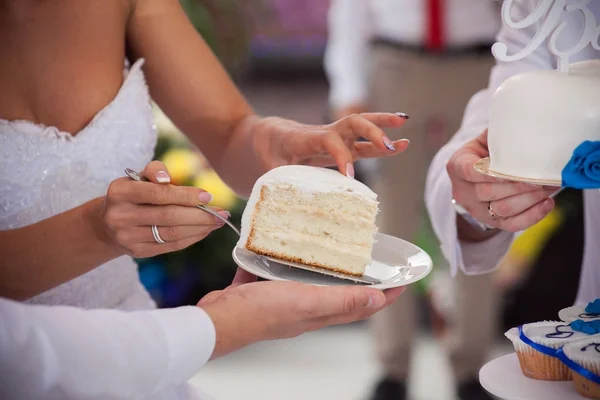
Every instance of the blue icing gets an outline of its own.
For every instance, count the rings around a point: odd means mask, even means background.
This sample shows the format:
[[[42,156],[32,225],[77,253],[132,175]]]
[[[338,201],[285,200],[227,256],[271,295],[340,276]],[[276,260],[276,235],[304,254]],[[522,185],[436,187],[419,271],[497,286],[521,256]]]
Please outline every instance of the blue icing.
[[[576,320],[571,322],[570,326],[573,330],[585,333],[591,335],[600,333],[600,320],[595,320],[587,322],[580,320]]]
[[[573,153],[572,157],[562,171],[562,186],[578,189],[593,189],[600,188],[600,141],[585,141],[578,146]]]
[[[591,302],[586,306],[585,311],[586,313],[593,314],[600,314],[600,299],[596,299],[592,302]]]

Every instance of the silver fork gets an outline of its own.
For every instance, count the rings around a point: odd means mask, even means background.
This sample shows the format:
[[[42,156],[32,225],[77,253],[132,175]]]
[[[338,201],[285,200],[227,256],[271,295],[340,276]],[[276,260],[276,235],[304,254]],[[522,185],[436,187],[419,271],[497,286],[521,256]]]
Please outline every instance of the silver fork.
[[[240,230],[227,219],[220,215],[216,212],[208,207],[201,205],[197,205],[196,207],[215,216],[223,221],[228,225],[240,236]],[[148,179],[142,176],[137,172],[131,169],[127,168],[125,172],[130,178],[136,181],[140,182],[144,181],[148,181]]]

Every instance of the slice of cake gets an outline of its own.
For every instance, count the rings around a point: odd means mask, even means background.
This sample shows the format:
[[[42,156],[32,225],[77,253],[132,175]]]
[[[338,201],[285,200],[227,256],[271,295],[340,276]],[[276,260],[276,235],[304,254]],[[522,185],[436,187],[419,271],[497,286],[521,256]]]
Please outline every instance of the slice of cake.
[[[323,168],[304,166],[284,166],[272,170],[264,175],[256,182],[242,218],[241,238],[238,245],[258,254],[361,277],[371,260],[371,254],[374,242],[374,236],[377,231],[376,218],[378,211],[377,195],[363,184],[336,171]]]

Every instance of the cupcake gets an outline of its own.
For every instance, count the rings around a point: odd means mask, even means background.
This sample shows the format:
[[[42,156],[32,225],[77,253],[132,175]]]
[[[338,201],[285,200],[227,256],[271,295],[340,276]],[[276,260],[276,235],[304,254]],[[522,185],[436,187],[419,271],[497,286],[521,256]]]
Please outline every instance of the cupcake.
[[[578,340],[565,344],[563,348],[558,352],[558,357],[571,371],[575,387],[578,393],[587,398],[600,400],[600,335],[594,335],[584,339]]]
[[[557,357],[557,351],[566,344],[579,339],[589,338],[588,334],[573,329],[563,322],[547,321],[527,324],[510,330],[505,333],[506,337],[511,340],[516,351],[523,374],[532,379],[552,381],[565,381],[571,379],[569,370]]]
[[[584,306],[574,306],[563,309],[559,311],[559,318],[563,321],[570,323],[576,320],[581,320],[585,322],[595,320],[600,320],[600,299],[597,299]]]

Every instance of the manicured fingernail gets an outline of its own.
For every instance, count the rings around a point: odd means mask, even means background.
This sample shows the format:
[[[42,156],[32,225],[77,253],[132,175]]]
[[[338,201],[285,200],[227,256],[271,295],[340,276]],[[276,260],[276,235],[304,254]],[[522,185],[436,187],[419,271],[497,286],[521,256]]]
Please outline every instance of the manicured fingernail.
[[[383,137],[383,142],[387,149],[391,151],[395,151],[396,150],[395,147],[390,139],[386,136]]]
[[[398,116],[407,120],[408,118],[409,120],[409,115],[405,113],[400,112],[396,112],[398,113],[394,113]]]
[[[229,220],[231,216],[230,212],[226,211],[219,211],[218,214],[220,215],[224,218],[228,220]]]
[[[377,308],[382,307],[385,303],[386,300],[384,295],[380,294],[372,294],[374,295],[370,295],[367,305],[368,308]]]
[[[209,203],[213,200],[213,195],[208,192],[200,192],[199,196],[198,197],[200,201],[200,202],[208,204]]]
[[[171,180],[169,175],[164,171],[158,171],[156,175],[156,178],[159,183],[169,183]]]
[[[346,166],[346,176],[352,179],[354,179],[355,173],[354,168],[352,163],[347,163]]]

